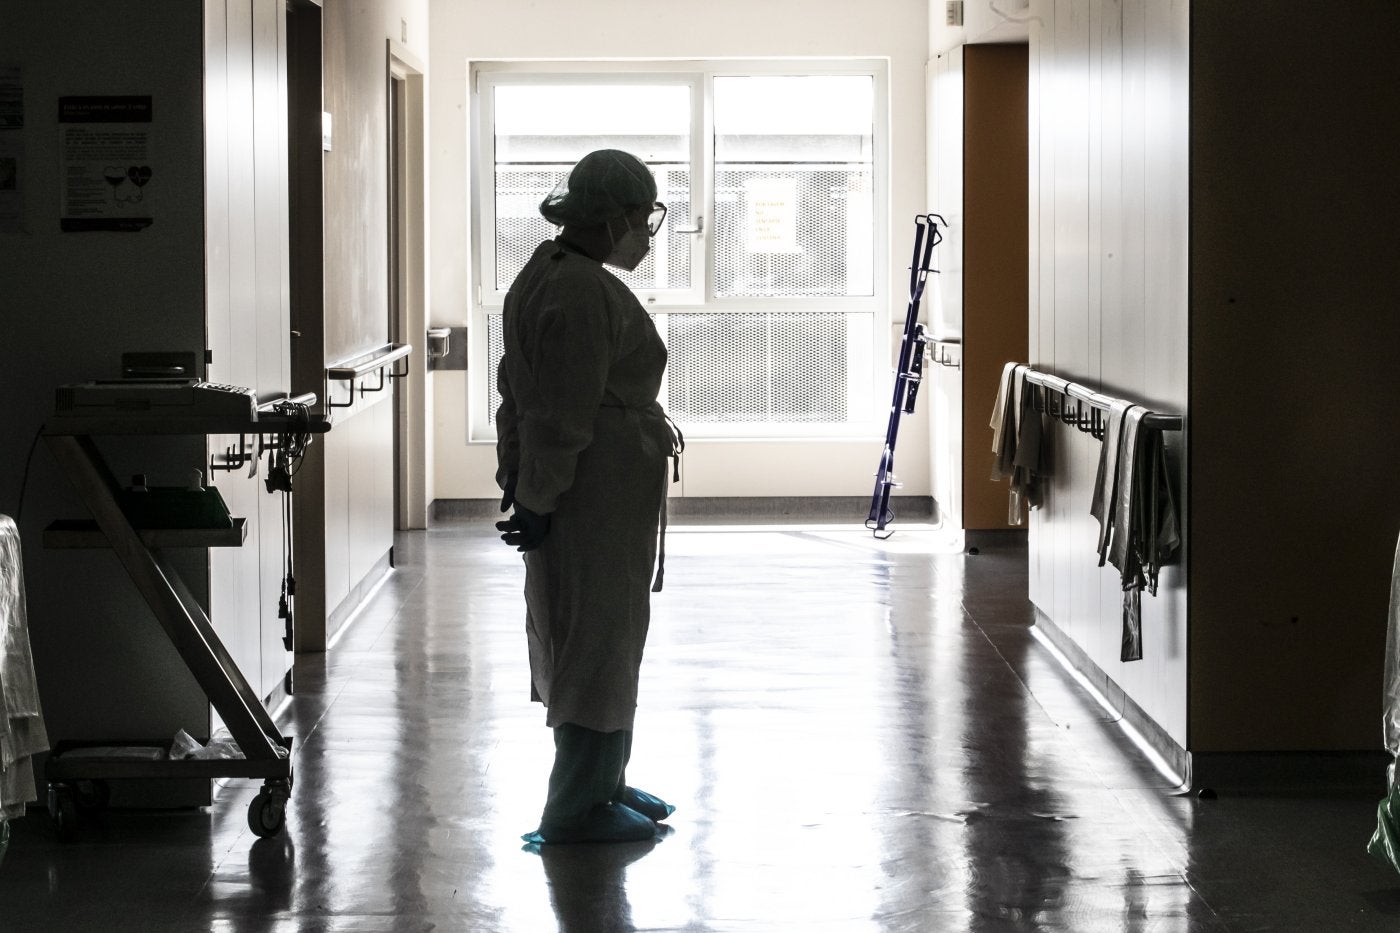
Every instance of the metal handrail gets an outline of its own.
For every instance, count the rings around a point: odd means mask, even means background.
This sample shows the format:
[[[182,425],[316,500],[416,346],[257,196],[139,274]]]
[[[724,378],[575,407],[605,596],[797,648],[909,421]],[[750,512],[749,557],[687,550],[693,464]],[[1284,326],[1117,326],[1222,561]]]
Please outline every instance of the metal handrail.
[[[1059,397],[1059,411],[1053,410],[1051,399],[1046,400],[1047,410],[1052,414],[1102,438],[1103,419],[1099,415],[1108,413],[1118,399],[1094,391],[1088,387],[1053,375],[1027,368],[1022,375],[1027,382],[1038,385]],[[1154,412],[1143,415],[1142,424],[1146,427],[1164,431],[1179,431],[1183,429],[1183,418],[1179,415]],[[1076,413],[1070,417],[1065,406],[1065,399],[1073,399]],[[1086,417],[1083,410],[1084,405],[1089,405],[1090,411]]]
[[[396,362],[407,357],[413,350],[412,344],[385,344],[379,348],[341,362],[326,369],[326,381],[347,381],[351,383],[349,400],[340,404],[327,398],[327,409],[350,407],[354,404],[356,383],[360,378],[378,372],[379,383],[373,387],[358,385],[361,398],[368,393],[381,391],[386,385],[386,377],[391,380],[407,376],[409,369],[406,361],[402,372],[392,368]]]
[[[411,353],[413,348],[411,344],[386,344],[379,348],[327,367],[326,372],[327,379],[335,381],[343,381],[356,379],[389,365]]]

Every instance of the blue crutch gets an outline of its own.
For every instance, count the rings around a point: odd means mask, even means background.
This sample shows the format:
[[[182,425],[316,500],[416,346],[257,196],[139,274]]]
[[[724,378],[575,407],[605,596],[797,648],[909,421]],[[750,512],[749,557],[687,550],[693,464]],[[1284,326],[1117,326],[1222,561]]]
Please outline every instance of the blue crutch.
[[[918,322],[919,306],[929,272],[939,271],[931,268],[933,248],[943,239],[938,227],[948,223],[937,213],[916,215],[909,298],[885,442],[879,465],[870,509],[866,524],[877,538],[886,539],[894,532],[886,528],[895,516],[889,505],[891,489],[899,485],[894,474],[894,454],[901,415],[914,413],[918,389],[922,379],[925,349],[928,342],[924,325]]]

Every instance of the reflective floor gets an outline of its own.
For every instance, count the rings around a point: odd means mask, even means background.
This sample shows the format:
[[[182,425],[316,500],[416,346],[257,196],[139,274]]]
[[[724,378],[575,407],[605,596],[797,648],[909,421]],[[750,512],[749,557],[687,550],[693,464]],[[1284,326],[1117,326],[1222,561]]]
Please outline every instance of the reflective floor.
[[[1023,549],[965,554],[936,530],[909,526],[882,544],[858,526],[673,527],[664,594],[656,595],[630,781],[679,805],[669,831],[655,842],[524,851],[518,835],[536,827],[553,748],[541,711],[528,702],[519,556],[496,541],[486,522],[460,523],[402,536],[396,550],[398,568],[328,655],[301,658],[285,730],[297,738],[296,783],[283,836],[255,842],[244,817],[255,783],[230,782],[206,811],[112,811],[82,826],[77,841],[60,845],[41,811],[16,822],[0,876],[0,931],[470,931],[476,933],[679,931],[734,933],[911,933],[915,931],[1311,931],[1400,929],[1400,878],[1365,856],[1377,799],[1191,798],[1151,767],[1031,634]]]

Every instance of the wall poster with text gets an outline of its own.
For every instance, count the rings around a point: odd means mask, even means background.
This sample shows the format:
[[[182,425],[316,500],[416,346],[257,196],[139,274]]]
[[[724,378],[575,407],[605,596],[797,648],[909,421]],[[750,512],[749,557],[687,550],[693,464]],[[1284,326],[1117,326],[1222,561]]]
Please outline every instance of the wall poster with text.
[[[81,96],[59,98],[61,229],[65,231],[140,231],[154,222],[156,195],[159,189],[151,158],[152,97],[148,96]]]

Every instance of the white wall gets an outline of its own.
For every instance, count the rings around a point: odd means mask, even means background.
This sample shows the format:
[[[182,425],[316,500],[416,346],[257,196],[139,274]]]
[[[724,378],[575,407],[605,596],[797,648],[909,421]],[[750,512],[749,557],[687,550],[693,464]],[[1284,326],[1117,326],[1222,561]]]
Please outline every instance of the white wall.
[[[72,1],[42,5],[0,0],[0,64],[23,67],[25,126],[8,134],[24,146],[22,228],[0,235],[0,362],[7,399],[0,420],[0,510],[16,511],[29,440],[52,411],[56,384],[117,376],[125,350],[176,350],[214,358],[207,377],[272,393],[286,389],[285,141],[282,135],[279,0],[224,0],[109,3],[95,20],[91,4]],[[41,546],[42,528],[51,519],[82,517],[85,510],[41,443],[34,454],[22,515],[31,630],[50,735],[56,739],[171,736],[181,726],[198,735],[209,729],[208,701],[110,552],[49,551]],[[203,468],[248,529],[243,547],[175,552],[184,580],[205,606],[228,652],[259,697],[273,693],[290,664],[276,616],[282,532],[279,502],[243,471],[209,476],[204,437],[98,441],[119,482],[138,470],[154,485],[184,484],[191,469]],[[155,221],[141,232],[62,233],[59,229],[60,158],[56,106],[58,97],[75,94],[151,94],[152,180],[146,191]]]
[[[287,227],[288,211],[285,115],[285,20],[282,4],[272,0],[204,0],[205,147],[205,278],[207,343],[212,361],[205,376],[212,381],[254,387],[268,397],[290,389]],[[283,570],[281,497],[268,495],[260,480],[249,480],[244,470],[212,476],[234,515],[259,517],[255,535],[242,547],[210,550],[211,618],[237,664],[262,698],[271,695],[292,663],[282,641],[284,626],[277,614]],[[215,451],[238,444],[238,437],[210,438]]]
[[[1185,412],[1187,399],[1188,94],[1188,8],[1184,0],[1034,0],[1030,58],[1030,363],[1036,367],[1166,411]],[[1032,513],[1030,536],[1031,600],[1179,745],[1186,747],[1187,650],[1186,591],[1180,564],[1164,571],[1158,596],[1142,596],[1144,659],[1120,663],[1121,591],[1116,570],[1096,567],[1097,526],[1089,511],[1100,444],[1062,428],[1055,435],[1053,470],[1045,508]],[[1168,437],[1178,453],[1182,438]]]
[[[404,55],[426,61],[429,30],[427,0],[374,0],[360,4],[328,3],[324,6],[323,31],[325,108],[333,117],[333,146],[324,156],[324,328],[321,363],[328,366],[380,347],[389,340],[389,255],[388,42],[402,43]],[[308,510],[313,533],[322,533],[324,602],[314,607],[312,620],[302,616],[297,646],[312,650],[323,647],[336,628],[357,609],[364,590],[385,567],[393,542],[393,428],[391,390],[359,398],[354,406],[327,411],[334,425],[309,462],[321,469],[321,501]],[[420,372],[426,367],[425,334],[404,334],[415,350],[409,367]],[[328,385],[325,395],[341,404],[350,396],[347,382]],[[360,380],[372,390],[379,383],[376,374]]]
[[[204,221],[200,75],[202,45],[200,6],[186,3],[112,3],[96,22],[82,3],[33,4],[0,0],[0,65],[23,68],[24,128],[6,131],[5,143],[22,145],[20,230],[0,232],[0,375],[6,402],[0,409],[0,512],[19,512],[22,475],[28,472],[21,523],[29,616],[38,683],[52,739],[175,734],[176,728],[207,729],[209,706],[111,552],[44,549],[41,532],[50,520],[86,517],[86,510],[41,441],[28,461],[30,442],[52,412],[56,385],[119,375],[123,349],[202,351],[204,342],[202,226]],[[61,172],[57,102],[60,95],[151,95],[151,181],[145,192],[156,220],[140,232],[59,232]],[[120,482],[143,470],[154,485],[180,482],[203,461],[203,439],[181,438],[157,445],[101,442],[102,451]],[[180,567],[197,596],[206,598],[205,561],[182,559]],[[159,40],[147,24],[153,15],[165,25]]]
[[[1027,38],[1032,17],[1029,0],[966,0],[963,4],[963,25],[948,25],[946,12],[949,0],[929,0],[929,50],[931,58],[963,44],[999,42],[1022,42]]]
[[[426,62],[430,31],[430,0],[388,0],[378,4],[383,36],[401,43],[413,54]]]
[[[486,59],[881,57],[890,59],[891,201],[889,289],[896,327],[902,328],[909,245],[906,218],[924,210],[924,64],[927,57],[927,0],[880,0],[858,6],[836,0],[768,0],[760,5],[733,0],[679,0],[661,5],[630,0],[596,0],[552,5],[544,16],[536,6],[505,0],[435,0],[431,3],[430,90],[430,324],[457,327],[469,323],[470,270],[468,191],[468,61]],[[687,447],[682,494],[692,496],[869,495],[883,437],[883,424],[879,433],[860,440],[755,442],[693,440]],[[430,390],[435,441],[431,487],[438,499],[496,497],[494,444],[467,441],[468,373],[436,372]],[[905,418],[900,439],[900,477],[905,495],[928,495],[926,414]]]

